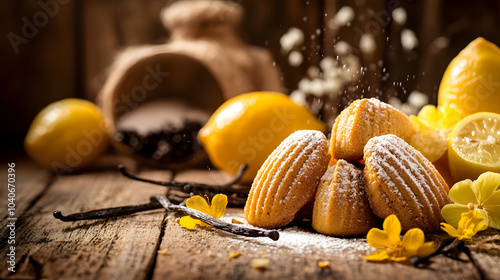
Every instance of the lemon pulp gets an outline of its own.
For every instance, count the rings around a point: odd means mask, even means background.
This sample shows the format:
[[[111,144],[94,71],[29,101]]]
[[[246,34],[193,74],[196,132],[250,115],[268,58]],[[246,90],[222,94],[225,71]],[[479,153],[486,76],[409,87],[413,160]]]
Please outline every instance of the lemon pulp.
[[[500,172],[500,114],[481,112],[470,115],[459,122],[450,135],[448,152],[450,168],[454,180],[459,181],[465,179],[475,180],[481,174],[487,171]]]

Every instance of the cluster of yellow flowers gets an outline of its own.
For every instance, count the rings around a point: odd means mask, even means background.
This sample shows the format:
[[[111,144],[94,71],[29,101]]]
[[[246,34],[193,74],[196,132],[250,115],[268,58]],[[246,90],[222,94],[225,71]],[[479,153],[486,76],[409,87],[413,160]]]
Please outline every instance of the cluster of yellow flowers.
[[[451,236],[461,240],[470,240],[479,231],[484,230],[488,227],[500,229],[500,174],[491,172],[485,172],[476,181],[466,180],[456,183],[451,189],[449,193],[450,199],[455,203],[446,205],[442,208],[442,215],[447,223],[441,223],[441,228]],[[371,247],[379,249],[369,256],[364,258],[370,261],[375,261],[390,260],[399,262],[408,261],[412,256],[425,257],[435,252],[436,246],[434,242],[425,242],[425,237],[423,231],[417,228],[411,229],[400,240],[401,225],[398,219],[395,215],[390,215],[384,221],[382,230],[375,228],[371,229],[367,235],[367,241]]]

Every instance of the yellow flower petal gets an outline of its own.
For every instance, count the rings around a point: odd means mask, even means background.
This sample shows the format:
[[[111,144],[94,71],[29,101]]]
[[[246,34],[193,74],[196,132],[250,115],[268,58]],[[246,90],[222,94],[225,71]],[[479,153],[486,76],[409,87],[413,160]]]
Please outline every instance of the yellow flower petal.
[[[459,231],[451,225],[446,223],[441,223],[441,229],[445,231],[449,235],[452,237],[459,237],[461,235]]]
[[[390,245],[389,248],[392,248],[400,244],[401,242],[400,236],[401,232],[401,224],[397,216],[392,214],[393,215],[390,215],[386,218],[385,219],[383,223],[383,228],[387,233],[387,239]]]
[[[443,128],[451,128],[456,124],[462,119],[460,115],[456,109],[448,106],[441,106],[439,107],[439,111],[441,114],[442,118],[440,118],[441,124]]]
[[[203,223],[200,220],[194,219],[188,216],[182,216],[178,221],[181,227],[192,230],[197,226],[195,225],[200,225],[200,227]]]
[[[447,204],[442,208],[441,213],[442,217],[444,218],[447,223],[456,228],[461,217],[461,214],[469,211],[468,207],[466,205],[458,204]]]
[[[439,120],[438,112],[437,108],[433,105],[429,104],[421,108],[421,109],[418,114],[418,119],[428,127],[436,127],[436,124]]]
[[[377,250],[369,256],[363,257],[364,258],[369,261],[381,261],[385,260],[390,259],[389,252],[388,250]]]
[[[485,225],[485,221],[483,218],[483,214],[479,211],[475,209],[466,213],[462,213],[457,230],[462,232],[462,238],[469,239],[473,237],[478,231],[486,229]]]
[[[448,130],[461,120],[460,115],[457,110],[448,106],[440,106],[437,108],[433,105],[426,105],[419,111],[418,116],[409,116],[415,125],[416,123],[417,130],[422,129],[427,129]]]
[[[486,212],[488,216],[488,220],[486,222],[487,226],[492,228],[499,229],[500,231],[500,203],[499,205],[489,206],[485,207],[485,212]]]
[[[199,195],[197,195],[190,197],[186,202],[186,206],[189,208],[197,210],[212,216],[211,209],[206,199]]]
[[[475,210],[481,214],[480,216],[484,219],[485,225],[483,229],[481,230],[483,230],[487,228],[489,223],[490,223],[490,219],[489,214],[484,210],[486,209],[477,209]]]
[[[412,115],[411,114],[410,118],[412,122],[414,127],[415,127],[417,132],[424,130],[428,130],[431,129],[430,125],[424,120],[416,116]]]
[[[373,229],[370,229],[367,235],[367,241],[370,246],[377,249],[382,249],[389,248],[391,245],[388,239],[388,236],[387,232],[376,228],[371,228]]]
[[[486,207],[491,205],[492,206],[500,206],[500,190],[496,190],[498,191],[493,192],[487,200],[483,201],[482,205],[486,208]]]
[[[474,234],[478,232],[479,231],[484,230],[487,228],[486,223],[486,219],[485,221],[484,216],[488,217],[487,213],[483,214],[482,211],[479,211],[475,209],[473,209],[473,210],[466,214],[467,218],[469,221],[468,223],[468,227],[472,229],[474,232]]]
[[[228,201],[227,196],[223,194],[216,194],[212,199],[211,207],[211,211],[214,217],[217,218],[221,218],[225,212]]]
[[[478,199],[480,203],[487,201],[493,193],[495,191],[499,189],[500,183],[500,174],[492,172],[485,172],[479,176],[477,180],[473,183],[476,193]]]
[[[402,242],[402,246],[405,250],[406,251],[406,255],[409,257],[417,255],[417,252],[419,248],[423,245],[425,241],[425,237],[423,232],[421,229],[417,228],[411,228],[413,229],[408,230],[404,236],[403,237]]]
[[[421,257],[425,257],[430,255],[433,254],[436,250],[436,243],[433,241],[429,242],[426,242],[419,248],[417,252],[417,256]]]
[[[474,190],[473,189],[473,183],[471,180],[467,179],[462,181],[458,182],[450,189],[449,194],[450,199],[454,202],[459,204],[468,205],[468,203],[478,204],[478,200],[476,198],[476,194]]]

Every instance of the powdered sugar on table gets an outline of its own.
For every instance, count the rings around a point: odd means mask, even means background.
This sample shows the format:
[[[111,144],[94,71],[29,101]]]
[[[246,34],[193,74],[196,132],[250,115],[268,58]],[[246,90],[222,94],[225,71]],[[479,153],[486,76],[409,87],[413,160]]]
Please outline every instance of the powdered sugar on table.
[[[369,255],[373,250],[367,243],[365,238],[346,238],[329,236],[315,232],[312,228],[308,228],[301,226],[291,226],[278,229],[280,236],[279,241],[274,241],[268,238],[249,238],[240,236],[231,240],[231,244],[240,243],[243,245],[250,242],[255,245],[263,245],[261,246],[254,246],[255,250],[261,252],[263,247],[267,248],[265,253],[273,254],[271,253],[276,250],[289,250],[294,253],[312,255],[335,256],[341,256],[342,258],[353,259]],[[226,213],[221,219],[229,223],[234,219],[244,223],[240,226],[251,228],[255,228],[245,221],[243,212],[239,209],[227,209]]]

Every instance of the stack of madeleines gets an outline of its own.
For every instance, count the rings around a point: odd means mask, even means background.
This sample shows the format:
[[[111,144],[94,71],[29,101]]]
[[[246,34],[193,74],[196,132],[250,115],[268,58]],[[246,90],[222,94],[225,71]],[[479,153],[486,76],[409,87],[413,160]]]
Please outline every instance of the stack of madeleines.
[[[377,226],[381,219],[394,214],[400,219],[403,231],[418,227],[427,233],[438,232],[442,221],[440,210],[446,204],[451,203],[448,197],[449,187],[431,162],[408,143],[415,130],[408,116],[386,103],[372,98],[356,100],[337,117],[332,129],[330,145],[322,132],[311,130],[302,130],[294,132],[275,149],[263,164],[253,182],[244,210],[246,220],[252,225],[265,228],[273,228],[283,226],[289,223],[309,205],[313,205],[312,214],[312,225],[315,230],[321,233],[338,236],[349,236],[366,234],[371,228]]]

